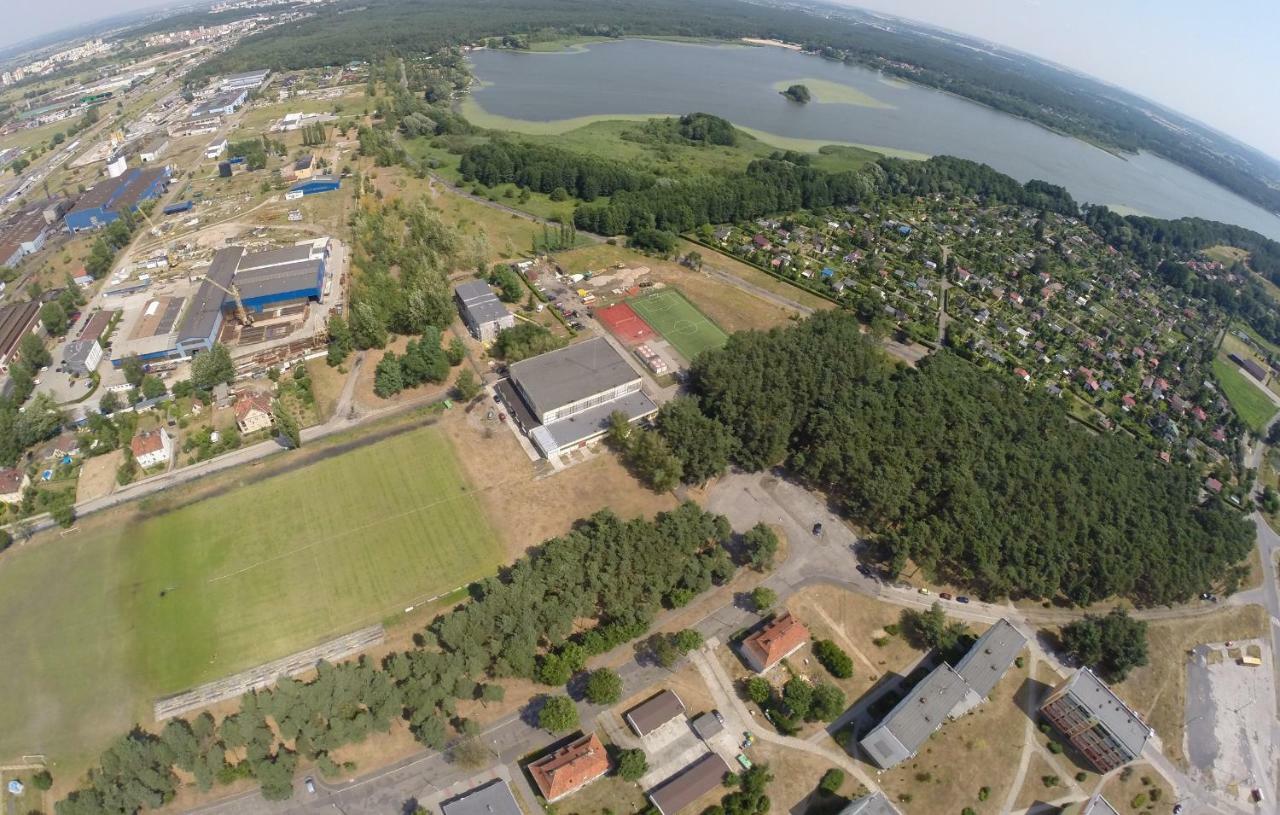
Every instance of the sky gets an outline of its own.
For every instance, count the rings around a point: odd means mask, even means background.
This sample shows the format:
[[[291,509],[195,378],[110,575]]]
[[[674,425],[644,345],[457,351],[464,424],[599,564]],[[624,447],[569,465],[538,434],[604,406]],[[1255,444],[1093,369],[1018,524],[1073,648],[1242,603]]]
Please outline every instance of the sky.
[[[1089,74],[1191,116],[1280,160],[1280,71],[1280,0],[1232,0],[1221,5],[1203,0],[833,0],[840,3],[928,23],[1002,44]]]
[[[1280,161],[1280,91],[1274,81],[1280,74],[1280,49],[1274,45],[1280,33],[1280,0],[1234,0],[1220,7],[1204,0],[836,0],[843,3],[929,23],[1003,44],[1098,77],[1180,111],[1266,152]],[[91,19],[172,3],[165,0],[0,0],[5,26],[0,32],[0,47]]]

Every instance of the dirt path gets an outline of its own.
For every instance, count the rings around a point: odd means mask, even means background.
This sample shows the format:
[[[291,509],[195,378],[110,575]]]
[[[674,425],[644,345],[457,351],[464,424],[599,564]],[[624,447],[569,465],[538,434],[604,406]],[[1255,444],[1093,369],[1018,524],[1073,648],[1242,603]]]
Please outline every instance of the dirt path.
[[[1026,718],[1022,747],[1017,770],[1000,811],[1006,815],[1013,812],[1020,792],[1024,784],[1033,751],[1035,736],[1034,722],[1036,717],[1035,701],[1029,694],[1023,701],[1023,708]],[[1038,661],[1036,648],[1029,649],[1028,676],[1034,678]]]

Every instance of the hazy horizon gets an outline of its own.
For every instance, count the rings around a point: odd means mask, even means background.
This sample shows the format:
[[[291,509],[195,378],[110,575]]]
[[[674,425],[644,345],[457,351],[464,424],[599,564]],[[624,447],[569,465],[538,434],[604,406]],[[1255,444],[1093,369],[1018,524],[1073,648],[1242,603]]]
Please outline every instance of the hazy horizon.
[[[1239,0],[1227,15],[1208,10],[1191,0],[1133,0],[1117,4],[1102,0],[1077,0],[1069,4],[1052,0],[970,0],[962,4],[947,0],[831,0],[838,3],[941,27],[1013,48],[1110,83],[1193,118],[1263,152],[1280,163],[1280,109],[1267,103],[1276,97],[1271,79],[1280,74],[1280,52],[1271,42],[1280,31],[1280,4],[1256,0]],[[173,0],[111,0],[108,8],[89,0],[49,0],[40,4],[24,3],[20,13],[10,14],[10,24],[0,36],[0,47],[8,47],[67,28],[120,14],[184,4]],[[0,0],[0,7],[17,12],[18,0]]]

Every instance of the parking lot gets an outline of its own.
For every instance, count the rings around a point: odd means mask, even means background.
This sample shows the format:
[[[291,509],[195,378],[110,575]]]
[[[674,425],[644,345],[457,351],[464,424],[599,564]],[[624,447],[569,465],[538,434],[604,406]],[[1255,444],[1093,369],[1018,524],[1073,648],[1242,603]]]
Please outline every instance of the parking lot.
[[[1270,730],[1277,714],[1270,646],[1263,639],[1197,646],[1193,651],[1187,665],[1186,748],[1193,774],[1209,786],[1224,792],[1235,790],[1240,800],[1244,800],[1253,788],[1274,789],[1277,756],[1271,745]],[[1258,665],[1245,664],[1251,659],[1260,660]]]

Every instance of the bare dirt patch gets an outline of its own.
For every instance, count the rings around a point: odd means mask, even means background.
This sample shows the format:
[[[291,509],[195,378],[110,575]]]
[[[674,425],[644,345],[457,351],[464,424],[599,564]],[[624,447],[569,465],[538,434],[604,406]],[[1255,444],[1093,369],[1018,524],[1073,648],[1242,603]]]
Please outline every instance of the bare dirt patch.
[[[122,461],[122,451],[114,451],[103,455],[86,459],[81,466],[81,471],[77,486],[76,501],[78,503],[98,498],[109,494],[116,486],[116,472]]]
[[[1147,763],[1138,763],[1126,768],[1108,780],[1103,789],[1104,796],[1121,814],[1151,811],[1148,805],[1155,801],[1160,812],[1162,807],[1171,807],[1174,800],[1171,790],[1161,775]]]
[[[1267,614],[1259,605],[1225,608],[1217,614],[1184,619],[1152,622],[1148,625],[1150,664],[1133,670],[1124,682],[1114,686],[1115,692],[1138,711],[1160,736],[1166,755],[1181,767],[1187,767],[1187,758],[1183,749],[1187,687],[1187,660],[1191,649],[1200,644],[1249,639],[1265,635],[1267,628]]]

